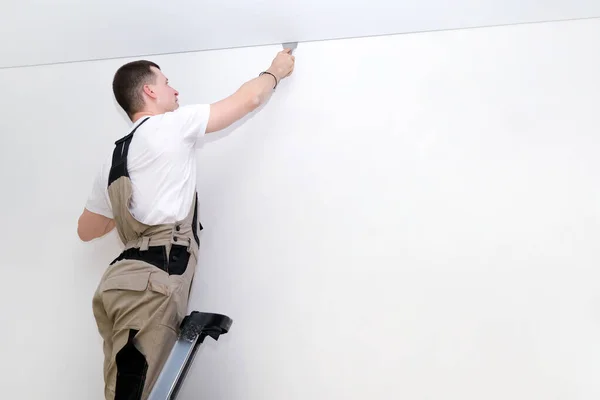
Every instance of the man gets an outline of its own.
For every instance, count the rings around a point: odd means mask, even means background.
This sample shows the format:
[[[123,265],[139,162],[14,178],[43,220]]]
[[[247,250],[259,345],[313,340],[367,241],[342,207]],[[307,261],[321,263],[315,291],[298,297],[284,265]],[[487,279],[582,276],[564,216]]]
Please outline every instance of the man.
[[[205,134],[222,130],[258,108],[266,101],[278,83],[293,72],[295,60],[288,48],[277,54],[268,69],[244,84],[233,94],[215,103],[178,107],[178,91],[172,88],[158,65],[148,61],[131,62],[120,67],[114,76],[113,89],[116,100],[133,122],[132,131],[116,142],[114,150],[100,170],[79,220],[77,232],[81,240],[86,242],[105,235],[116,227],[125,249],[106,270],[94,295],[92,305],[99,332],[103,339],[105,398],[111,400],[147,398],[177,338],[179,325],[187,312],[188,299],[196,264],[199,244],[198,231],[201,227],[197,213],[196,170],[195,148]]]

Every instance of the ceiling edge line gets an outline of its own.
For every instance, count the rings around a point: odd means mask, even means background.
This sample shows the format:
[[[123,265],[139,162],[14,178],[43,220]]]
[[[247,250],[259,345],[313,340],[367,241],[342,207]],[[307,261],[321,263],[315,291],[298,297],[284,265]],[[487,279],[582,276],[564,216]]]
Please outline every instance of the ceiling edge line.
[[[414,31],[355,36],[343,36],[324,39],[315,39],[302,41],[294,40],[297,43],[314,43],[328,41],[335,41],[392,36],[454,31],[473,30],[502,27],[543,24],[561,22],[567,22],[600,19],[600,15],[589,17],[580,17],[560,19],[532,21],[464,27],[456,28],[448,28]],[[246,45],[201,49],[159,53],[148,53],[142,54],[95,58],[54,62],[8,66],[0,66],[0,71],[4,70],[15,69],[32,68],[48,66],[89,63],[92,62],[116,60],[120,59],[149,57],[215,51],[219,51],[244,48],[275,46],[279,46],[286,41],[281,42]],[[288,43],[293,40],[287,40]]]

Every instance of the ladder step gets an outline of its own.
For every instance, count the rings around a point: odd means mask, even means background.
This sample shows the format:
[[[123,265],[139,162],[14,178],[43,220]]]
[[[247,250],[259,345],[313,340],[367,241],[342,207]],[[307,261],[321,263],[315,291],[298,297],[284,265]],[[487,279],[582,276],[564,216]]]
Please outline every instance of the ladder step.
[[[194,311],[185,317],[180,326],[180,333],[177,341],[173,347],[167,360],[149,396],[148,400],[173,400],[175,399],[191,365],[199,345],[203,342],[206,336],[211,336],[216,342],[222,334],[226,334],[230,330],[233,320],[226,315]]]

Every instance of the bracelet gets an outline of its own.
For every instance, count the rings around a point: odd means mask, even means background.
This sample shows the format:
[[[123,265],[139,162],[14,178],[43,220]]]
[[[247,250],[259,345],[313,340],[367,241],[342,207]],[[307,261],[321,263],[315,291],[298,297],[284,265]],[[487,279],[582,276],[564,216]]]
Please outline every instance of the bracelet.
[[[259,76],[261,76],[265,74],[271,75],[275,79],[275,83],[276,82],[274,87],[272,88],[275,89],[276,89],[278,85],[278,81],[275,75],[267,71],[264,71],[259,74]]]

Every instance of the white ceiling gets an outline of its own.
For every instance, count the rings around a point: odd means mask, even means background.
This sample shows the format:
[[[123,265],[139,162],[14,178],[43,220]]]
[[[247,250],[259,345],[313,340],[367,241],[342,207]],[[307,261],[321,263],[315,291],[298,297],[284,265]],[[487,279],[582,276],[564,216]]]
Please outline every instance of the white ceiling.
[[[336,0],[207,0],[201,1],[179,0],[3,0],[0,9],[0,68],[7,67],[155,54],[256,45],[274,44],[290,41],[307,41],[421,31],[594,17],[600,16],[600,0],[453,0]]]

